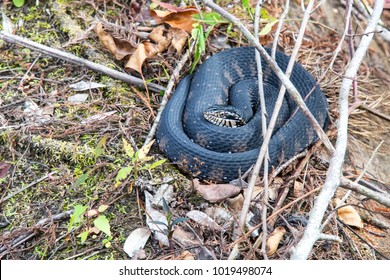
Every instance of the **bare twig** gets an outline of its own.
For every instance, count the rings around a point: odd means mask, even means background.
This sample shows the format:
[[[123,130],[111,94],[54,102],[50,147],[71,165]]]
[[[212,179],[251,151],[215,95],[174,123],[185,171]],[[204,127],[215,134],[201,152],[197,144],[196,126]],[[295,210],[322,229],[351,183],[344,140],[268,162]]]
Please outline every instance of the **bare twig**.
[[[13,240],[11,245],[3,245],[0,249],[0,258],[6,254],[9,248],[13,248],[21,244],[37,235],[37,231],[35,231],[35,229],[40,228],[53,221],[57,221],[68,218],[72,215],[73,211],[74,210],[70,210],[65,212],[64,212],[51,217],[45,218],[36,223],[32,229],[30,229],[25,233],[14,240]]]
[[[342,82],[339,97],[339,105],[340,119],[338,125],[338,137],[336,143],[336,151],[331,158],[326,180],[322,190],[315,202],[310,215],[309,221],[302,238],[291,257],[293,259],[307,259],[312,248],[320,233],[320,228],[322,219],[330,201],[333,196],[335,191],[340,184],[342,174],[342,170],[347,143],[348,113],[348,97],[352,85],[353,79],[356,75],[362,61],[373,37],[373,33],[380,18],[383,8],[383,1],[375,1],[375,4],[372,16],[368,23],[365,32],[366,36],[362,37],[359,45],[345,73],[345,77]]]
[[[381,193],[371,190],[370,189],[363,186],[358,183],[342,177],[341,182],[341,187],[351,190],[367,197],[374,200],[379,203],[385,206],[390,208],[390,195],[386,193]]]
[[[374,151],[366,165],[364,169],[355,181],[356,183],[359,182],[366,172],[372,161],[377,153],[379,149],[383,143],[383,140],[377,147]],[[336,208],[337,208],[344,204],[349,196],[351,195],[352,191],[353,190],[348,190],[341,200],[340,200],[336,206]],[[327,218],[321,227],[321,231],[324,229],[327,224],[335,214],[335,212],[332,212]]]
[[[258,158],[254,167],[252,175],[249,182],[248,189],[248,193],[251,194],[253,190],[257,176],[258,176],[260,171],[262,162],[264,159],[271,136],[277,119],[278,114],[282,106],[286,88],[282,86],[279,93],[275,106],[274,110],[269,123],[269,127],[263,141]],[[303,19],[296,43],[293,50],[289,63],[286,70],[286,74],[282,74],[288,79],[292,71],[298,51],[304,35],[307,23],[310,16],[310,13],[314,3],[314,0],[311,0],[309,3]],[[246,218],[246,214],[249,208],[250,203],[251,195],[248,195],[245,199],[240,219],[240,225],[243,229],[245,222]]]
[[[261,252],[264,258],[264,259],[268,259],[266,250],[267,228],[267,223],[266,219],[267,215],[268,191],[268,148],[266,148],[266,152],[264,162],[264,171],[263,178],[264,188],[262,204],[262,243]],[[261,60],[260,54],[256,50],[255,54],[258,73],[258,83],[260,103],[261,108],[262,126],[262,135],[264,139],[267,128],[266,117],[267,119],[267,113],[265,103],[264,91],[263,84],[263,76]],[[263,0],[258,0],[255,11],[254,30],[255,38],[259,38],[260,11],[262,6]],[[252,193],[254,187],[250,186],[251,191],[248,190],[248,196],[252,198]],[[249,211],[250,204],[242,208]],[[250,199],[246,199],[243,204],[250,203]],[[240,214],[246,217],[248,212]],[[260,168],[260,167],[255,166],[254,169]],[[242,225],[240,225],[240,229],[243,229]]]
[[[180,60],[171,76],[166,89],[163,97],[161,101],[160,106],[158,110],[157,115],[151,128],[148,135],[145,140],[144,145],[147,145],[153,139],[160,121],[162,113],[169,99],[172,92],[173,88],[180,76],[180,72],[185,64],[189,58],[196,43],[196,41],[193,41],[190,47]]]
[[[49,47],[29,40],[16,35],[10,34],[0,30],[0,39],[13,44],[17,44],[37,51],[60,59],[80,66],[86,67],[90,69],[111,77],[115,79],[118,79],[136,86],[143,88],[145,88],[145,84],[143,80],[132,76],[125,73],[114,70],[102,65],[95,63],[91,61],[80,58],[72,54]],[[148,83],[148,88],[156,92],[164,91],[166,89],[158,84]]]
[[[278,25],[276,30],[274,36],[271,53],[271,57],[275,60],[276,51],[278,43],[279,35],[281,31],[284,21],[285,18],[288,13],[289,9],[289,4],[290,6],[289,0],[286,0],[284,10],[279,19]]]
[[[10,194],[3,198],[5,199],[0,199],[0,205],[4,202],[18,194],[42,181],[48,178],[54,174],[58,172],[54,171],[40,178],[24,187],[18,190],[11,194]]]

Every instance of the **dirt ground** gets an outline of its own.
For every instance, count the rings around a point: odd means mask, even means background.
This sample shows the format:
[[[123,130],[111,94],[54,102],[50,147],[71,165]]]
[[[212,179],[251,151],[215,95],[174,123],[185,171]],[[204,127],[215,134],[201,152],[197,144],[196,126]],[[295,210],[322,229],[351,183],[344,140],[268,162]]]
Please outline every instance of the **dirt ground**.
[[[0,259],[130,259],[123,246],[133,230],[147,227],[146,221],[150,216],[144,191],[157,195],[162,186],[170,186],[169,209],[157,209],[156,213],[173,215],[173,219],[181,219],[180,227],[184,233],[167,246],[153,234],[148,240],[147,245],[132,258],[151,259],[228,259],[234,240],[232,226],[222,221],[214,228],[184,217],[193,210],[212,215],[210,211],[225,211],[236,221],[235,209],[240,198],[232,198],[216,203],[206,200],[196,191],[192,180],[164,158],[156,146],[151,146],[148,157],[140,158],[140,150],[150,132],[164,92],[143,89],[85,66],[0,39]],[[1,29],[11,26],[16,35],[121,72],[128,69],[128,56],[153,30],[155,22],[139,17],[149,10],[149,1],[70,0],[66,1],[27,1],[20,9],[13,6],[11,1],[0,2],[3,18]],[[344,175],[354,180],[364,171],[363,180],[390,194],[390,44],[377,33],[357,77],[356,97],[351,93],[351,106],[358,104],[351,112],[349,126],[349,142]],[[279,227],[288,228],[271,259],[288,259],[304,228],[308,214],[318,193],[315,189],[324,183],[329,160],[320,145],[316,145],[303,157],[293,162],[271,181],[275,196],[271,206],[292,204],[281,213],[269,229],[269,234]],[[340,237],[342,242],[317,241],[309,259],[390,259],[389,209],[353,192],[347,203],[353,205],[363,220],[364,228],[347,226],[334,215],[324,232]],[[337,1],[326,1],[312,16],[297,60],[318,79],[327,68],[344,30],[345,7]],[[191,31],[179,50],[173,45],[134,67],[142,67],[142,75],[133,69],[132,75],[161,87],[165,87],[191,42]],[[344,43],[332,70],[327,72],[319,84],[329,100],[331,123],[327,133],[334,144],[338,117],[337,99],[343,72],[351,59],[348,44]],[[209,34],[205,41],[205,53],[201,54],[199,63],[209,56],[227,47],[236,47],[249,44],[233,25],[222,21],[204,27]],[[303,16],[298,1],[293,1],[280,36],[278,48],[290,54]],[[258,236],[252,235],[241,241],[239,259],[263,259]],[[251,16],[239,1],[216,1],[252,30]],[[353,19],[353,46],[357,45],[368,20],[355,9]],[[116,55],[105,48],[97,28],[99,22],[104,23],[105,37],[116,42]],[[264,7],[270,15],[279,19],[285,1],[274,1]],[[261,211],[254,200],[249,227],[261,224]],[[197,59],[195,49],[179,74],[181,78],[190,72]],[[272,43],[275,27],[260,39],[265,46]],[[382,16],[383,25],[390,28],[390,10],[385,10]],[[78,91],[80,81],[99,83]],[[347,191],[340,188],[335,196],[340,197]],[[266,26],[273,18],[267,17],[262,26]],[[327,215],[335,211],[330,204]],[[169,1],[175,6],[181,1]],[[205,13],[211,10],[200,6]]]

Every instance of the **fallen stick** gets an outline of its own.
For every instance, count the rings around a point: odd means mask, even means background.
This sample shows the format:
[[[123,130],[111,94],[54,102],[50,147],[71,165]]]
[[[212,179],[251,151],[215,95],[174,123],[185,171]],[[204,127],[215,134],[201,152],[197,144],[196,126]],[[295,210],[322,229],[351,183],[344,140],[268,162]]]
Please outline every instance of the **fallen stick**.
[[[90,61],[85,59],[80,58],[72,54],[49,47],[29,40],[25,38],[2,31],[0,31],[0,39],[1,39],[9,43],[16,44],[39,52],[44,53],[50,56],[55,57],[68,62],[74,64],[81,66],[86,67],[92,70],[122,81],[126,82],[139,87],[144,88],[146,83],[141,79],[116,70],[111,69],[107,67]],[[147,85],[150,90],[157,92],[163,91],[166,89],[161,86],[154,83],[148,83]]]

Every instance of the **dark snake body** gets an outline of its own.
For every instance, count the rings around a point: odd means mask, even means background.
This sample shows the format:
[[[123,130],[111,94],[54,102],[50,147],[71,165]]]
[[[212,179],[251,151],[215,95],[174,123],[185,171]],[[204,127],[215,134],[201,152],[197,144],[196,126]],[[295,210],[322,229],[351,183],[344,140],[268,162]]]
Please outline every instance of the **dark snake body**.
[[[229,104],[229,92],[232,87],[244,92],[249,88],[247,84],[257,84],[257,68],[255,60],[255,49],[251,47],[240,47],[220,52],[208,59],[197,69],[195,73],[182,79],[172,97],[169,101],[162,115],[156,137],[159,147],[170,160],[177,164],[182,169],[195,177],[221,182],[227,182],[238,177],[240,171],[245,173],[256,161],[262,141],[261,128],[261,109],[257,110],[249,122],[245,125],[236,128],[217,126],[204,119],[203,112],[215,104]],[[315,142],[318,138],[314,130],[302,112],[286,92],[281,115],[278,120],[269,145],[269,158],[270,166],[275,166],[289,159]],[[327,113],[328,106],[326,98],[311,75],[299,64],[295,63],[290,79],[304,99],[307,106],[322,127],[326,128],[328,120]],[[263,79],[268,119],[270,118],[281,84],[266,62],[262,58]],[[281,69],[285,72],[289,59],[284,53],[276,52],[276,61]]]

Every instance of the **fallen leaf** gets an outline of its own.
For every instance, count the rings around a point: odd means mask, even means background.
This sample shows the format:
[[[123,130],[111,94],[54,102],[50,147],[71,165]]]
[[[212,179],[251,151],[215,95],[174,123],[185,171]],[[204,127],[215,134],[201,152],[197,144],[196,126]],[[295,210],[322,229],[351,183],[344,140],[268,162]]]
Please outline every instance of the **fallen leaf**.
[[[113,36],[104,30],[104,26],[100,21],[96,26],[96,32],[100,41],[103,45],[105,47],[114,55],[116,59],[120,60],[129,55],[133,54],[134,52],[134,48],[130,42],[126,41],[126,40],[113,37]]]
[[[241,194],[240,194],[235,197],[227,199],[228,204],[231,209],[235,212],[238,212],[242,210],[242,208],[244,201],[244,196]]]
[[[172,33],[172,37],[171,46],[179,53],[181,53],[182,50],[184,46],[185,46],[189,35],[183,30],[175,28],[171,28],[170,30]]]
[[[251,200],[255,200],[259,201],[261,198],[261,194],[263,193],[264,189],[264,187],[255,186],[253,189],[252,196],[251,195]],[[248,188],[244,189],[244,196],[245,198],[248,194],[248,189],[246,189]]]
[[[166,9],[171,12],[183,12],[187,11],[192,10],[195,12],[198,12],[196,8],[197,7],[192,6],[180,7],[175,6],[168,3],[155,0],[152,0],[152,2],[156,5]]]
[[[181,8],[173,6],[169,4],[156,1],[155,3],[160,6],[168,10],[169,11],[165,11],[153,9],[150,10],[151,16],[159,23],[168,23],[171,27],[178,28],[187,32],[190,34],[193,28],[193,24],[197,21],[191,16],[198,13],[197,7],[189,6]]]
[[[276,228],[275,229],[269,236],[266,243],[266,247],[267,253],[269,256],[273,255],[276,251],[279,245],[281,240],[286,232],[286,230],[284,227],[280,226]]]
[[[165,215],[163,214],[152,206],[151,202],[153,199],[153,197],[149,192],[145,191],[145,206],[146,218],[146,222],[153,235],[155,239],[165,246],[169,246],[169,244],[167,236],[168,235],[163,232],[167,229],[165,225],[159,224],[157,223],[161,223],[166,224],[168,223]]]
[[[193,181],[195,189],[198,191],[203,198],[211,202],[215,202],[222,201],[230,197],[232,197],[240,193],[241,189],[238,187],[228,184],[214,184],[210,185],[200,184],[198,179],[194,179]]]
[[[126,239],[126,240],[123,247],[124,251],[132,258],[134,255],[138,253],[140,249],[144,248],[145,245],[147,241],[151,235],[151,231],[149,229],[145,228],[138,228],[133,231],[130,234]]]
[[[186,216],[197,223],[201,225],[209,228],[213,230],[222,231],[223,231],[223,228],[220,226],[209,216],[207,214],[197,210],[192,210],[187,213]]]
[[[98,215],[99,213],[100,212],[96,209],[90,209],[92,210],[88,210],[85,215],[86,215],[86,217],[90,218]]]
[[[145,160],[147,158],[147,154],[148,154],[155,140],[152,140],[151,142],[145,145],[139,149],[138,154],[138,159],[141,160]]]
[[[86,101],[88,99],[89,95],[90,94],[76,94],[72,96],[69,96],[67,100],[68,100],[68,102],[76,104],[82,103]]]
[[[12,21],[6,15],[4,10],[2,10],[2,28],[5,33],[15,34],[17,27],[18,26],[14,25]]]
[[[304,194],[303,191],[303,183],[299,182],[300,181],[295,181],[294,183],[293,192],[293,196],[294,198],[298,198],[302,196]]]
[[[6,161],[1,161],[3,162],[0,162],[0,178],[4,178],[7,174],[11,166],[11,165],[5,162]]]
[[[100,21],[96,26],[96,32],[100,41],[104,47],[106,47],[111,53],[115,55],[116,51],[116,45],[114,40],[112,36],[106,32],[104,30],[103,25]]]
[[[151,58],[155,56],[159,51],[159,46],[154,44],[150,42],[144,42],[140,44],[139,44],[137,48],[133,54],[131,56],[125,67],[127,69],[132,69],[140,73],[142,73],[142,66],[144,62],[147,58]]]
[[[363,228],[363,224],[362,220],[360,216],[353,206],[349,205],[345,205],[347,206],[343,206],[337,210],[337,212],[339,219],[348,225],[353,226],[360,228]],[[340,199],[336,198],[335,200],[335,204],[338,205],[340,204]]]
[[[193,233],[189,232],[188,232],[177,226],[176,226],[174,231],[173,234],[173,239],[183,247],[192,247],[201,245],[201,242],[195,237]]]
[[[99,83],[87,81],[80,81],[80,82],[73,84],[69,85],[69,88],[71,88],[75,91],[82,91],[89,90],[97,88],[106,87],[106,85]]]

